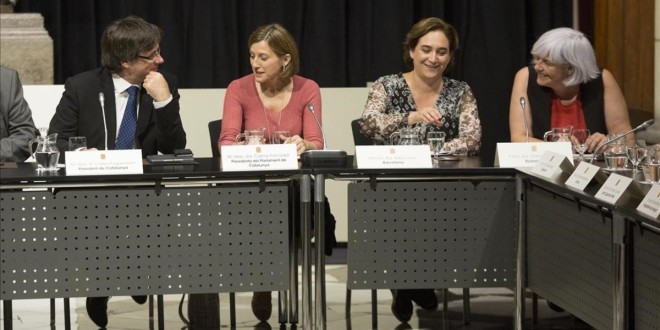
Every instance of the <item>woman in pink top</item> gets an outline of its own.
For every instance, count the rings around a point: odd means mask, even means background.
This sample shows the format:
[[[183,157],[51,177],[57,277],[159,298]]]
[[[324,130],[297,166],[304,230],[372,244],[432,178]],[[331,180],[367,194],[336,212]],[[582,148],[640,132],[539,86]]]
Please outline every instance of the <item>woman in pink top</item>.
[[[297,75],[299,68],[299,57],[296,43],[288,31],[279,24],[270,24],[258,28],[249,36],[250,61],[253,73],[231,82],[227,89],[224,102],[221,131],[218,146],[236,144],[237,135],[247,129],[264,128],[267,143],[271,142],[274,131],[287,131],[292,135],[283,142],[295,144],[299,155],[306,150],[323,149],[322,133],[308,107],[313,106],[316,115],[321,123],[321,102],[320,89],[317,83]],[[254,314],[262,323],[268,320],[272,311],[271,292],[254,292],[251,305]]]
[[[308,107],[312,105],[321,123],[321,99],[319,86],[316,82],[297,75],[299,68],[299,57],[296,43],[288,31],[278,24],[270,24],[259,28],[249,37],[250,61],[253,73],[233,81],[228,86],[224,101],[221,134],[218,142],[219,146],[236,144],[236,136],[244,130],[264,128],[267,141],[269,143],[275,131],[288,131],[291,136],[283,142],[296,144],[298,155],[305,151],[323,148],[322,133]]]

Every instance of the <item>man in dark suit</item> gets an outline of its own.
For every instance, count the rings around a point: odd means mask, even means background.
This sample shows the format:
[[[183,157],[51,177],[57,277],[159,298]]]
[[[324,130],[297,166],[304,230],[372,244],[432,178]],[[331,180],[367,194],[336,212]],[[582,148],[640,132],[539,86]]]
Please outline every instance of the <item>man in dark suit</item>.
[[[23,162],[30,156],[29,143],[32,140],[38,135],[32,117],[32,113],[27,102],[24,98],[22,85],[17,72],[4,66],[0,66],[0,162],[10,161],[15,162]]]
[[[172,153],[174,149],[185,148],[186,138],[179,112],[179,97],[174,76],[158,72],[158,66],[164,62],[159,46],[162,35],[160,28],[138,17],[130,16],[113,22],[104,30],[101,41],[102,54],[101,58],[102,68],[84,72],[67,79],[64,92],[49,127],[49,134],[58,133],[58,148],[62,151],[68,150],[68,138],[74,136],[86,136],[88,149],[141,149],[144,157],[159,153]],[[104,327],[108,324],[107,313],[108,297],[93,297],[86,300],[88,316],[100,327]],[[143,304],[146,300],[146,296],[133,296],[134,301]]]
[[[133,15],[111,23],[104,31],[101,42],[102,54],[101,60],[103,67],[81,73],[66,80],[65,89],[55,114],[50,123],[49,134],[58,133],[58,147],[62,152],[68,149],[68,138],[74,136],[86,136],[88,148],[105,149],[119,149],[117,143],[127,106],[131,101],[127,88],[134,85],[140,89],[137,98],[137,122],[134,128],[133,148],[141,149],[144,156],[160,153],[172,153],[174,149],[184,148],[186,143],[186,135],[183,128],[179,112],[179,96],[174,75],[158,72],[158,66],[164,62],[160,52],[161,29]]]

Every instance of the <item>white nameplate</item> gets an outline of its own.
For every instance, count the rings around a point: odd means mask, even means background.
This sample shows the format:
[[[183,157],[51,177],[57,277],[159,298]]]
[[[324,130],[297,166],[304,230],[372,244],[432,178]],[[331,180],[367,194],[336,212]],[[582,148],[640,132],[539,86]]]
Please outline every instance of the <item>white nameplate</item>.
[[[637,212],[638,211],[656,219],[660,216],[660,184],[654,183],[651,188],[637,208]]]
[[[573,170],[573,165],[565,155],[559,154],[552,151],[546,151],[532,169],[532,173],[536,174],[547,179],[551,179],[556,176],[563,172],[567,172]],[[572,159],[572,153],[569,158]]]
[[[295,144],[264,144],[260,145],[239,145],[221,146],[221,162],[223,171],[253,171],[276,170],[295,170],[299,168],[297,160],[297,154]]]
[[[86,175],[105,175],[128,174],[143,174],[142,150],[138,149],[129,149],[125,150],[97,150],[75,151],[65,151],[66,174],[83,176]]]
[[[363,169],[403,168],[432,168],[432,162],[430,153],[430,149],[428,145],[393,145],[389,146],[355,146],[355,155],[358,168]]]
[[[612,172],[607,180],[595,195],[595,198],[614,204],[618,201],[632,181],[632,178],[623,176]]]
[[[599,175],[599,182],[606,182],[606,175],[600,171],[600,167],[589,163],[584,161],[581,161],[571,175],[565,183],[567,186],[583,191],[589,183],[593,180],[596,175]]]
[[[504,167],[531,167],[535,166],[546,151],[552,151],[558,154],[565,155],[572,165],[573,161],[572,148],[571,143],[567,142],[528,142],[524,143],[497,143],[495,159],[495,166]]]

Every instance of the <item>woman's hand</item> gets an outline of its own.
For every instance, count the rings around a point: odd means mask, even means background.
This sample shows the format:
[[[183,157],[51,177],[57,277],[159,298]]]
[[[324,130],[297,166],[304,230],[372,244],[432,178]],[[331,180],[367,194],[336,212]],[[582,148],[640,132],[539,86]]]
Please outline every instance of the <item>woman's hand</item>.
[[[303,153],[304,151],[308,150],[307,143],[305,140],[298,135],[295,135],[288,138],[283,142],[286,144],[295,144],[296,146],[297,154],[299,155]]]
[[[588,145],[587,151],[591,153],[593,153],[598,146],[606,142],[607,141],[607,137],[603,134],[601,133],[595,132],[588,137],[586,141],[587,147]]]
[[[442,117],[438,109],[434,107],[426,107],[424,108],[420,108],[416,111],[412,112],[409,116],[409,125],[411,125],[422,122],[426,123],[430,123],[435,125],[440,126],[441,124],[440,120]]]

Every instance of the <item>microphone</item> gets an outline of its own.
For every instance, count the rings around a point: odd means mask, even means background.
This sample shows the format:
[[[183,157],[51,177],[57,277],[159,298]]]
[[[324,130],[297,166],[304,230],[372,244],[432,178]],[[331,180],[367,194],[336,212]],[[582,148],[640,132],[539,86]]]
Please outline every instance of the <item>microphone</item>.
[[[323,150],[326,150],[327,148],[327,142],[325,136],[324,131],[315,113],[314,105],[310,102],[308,105],[308,109],[311,113],[317,125],[321,131],[322,137],[323,146]]]
[[[593,161],[599,150],[600,150],[605,146],[611,144],[620,139],[636,131],[644,129],[648,127],[654,123],[654,119],[649,119],[631,130],[630,130],[611,140],[607,141],[596,148],[593,153],[593,157],[591,158],[590,163],[593,163]]]
[[[315,113],[314,105],[310,102],[307,107],[314,119],[316,124],[321,131],[322,136],[323,148],[322,150],[307,150],[301,154],[301,160],[304,167],[309,167],[313,168],[318,167],[345,167],[347,156],[346,152],[342,150],[328,150],[324,131]]]
[[[527,122],[525,111],[526,105],[526,101],[525,97],[520,97],[519,102],[521,109],[523,117],[525,128],[526,138],[526,142],[529,142],[529,126]]]
[[[104,96],[103,92],[99,92],[99,100],[101,107],[103,116],[104,130],[105,150],[108,150],[108,132],[107,128],[106,117],[104,107]]]

